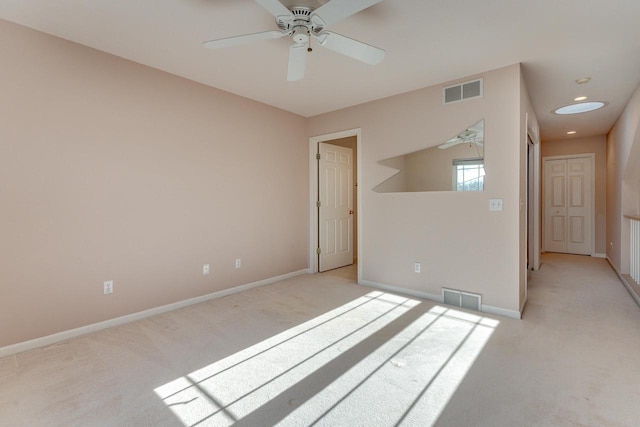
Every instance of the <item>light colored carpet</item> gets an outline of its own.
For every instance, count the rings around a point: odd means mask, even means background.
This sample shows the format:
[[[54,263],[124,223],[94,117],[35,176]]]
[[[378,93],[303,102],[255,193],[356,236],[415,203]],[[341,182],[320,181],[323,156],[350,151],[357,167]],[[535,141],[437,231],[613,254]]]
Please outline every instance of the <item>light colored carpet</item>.
[[[532,274],[524,319],[516,320],[463,311],[427,301],[377,291],[354,284],[355,267],[311,276],[302,276],[39,349],[0,359],[0,424],[10,426],[188,426],[225,425],[260,426],[397,426],[640,426],[640,311],[604,260],[578,256],[546,254],[540,271]]]

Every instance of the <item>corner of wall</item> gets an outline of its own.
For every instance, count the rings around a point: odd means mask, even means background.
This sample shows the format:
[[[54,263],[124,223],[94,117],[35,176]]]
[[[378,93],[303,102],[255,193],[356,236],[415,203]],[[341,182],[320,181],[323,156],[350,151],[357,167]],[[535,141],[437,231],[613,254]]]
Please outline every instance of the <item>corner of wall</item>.
[[[607,136],[607,169],[606,198],[607,202],[606,213],[607,257],[621,274],[628,274],[630,253],[629,242],[629,220],[624,218],[624,214],[637,214],[640,209],[640,189],[638,183],[640,179],[640,85],[632,95],[630,99]]]

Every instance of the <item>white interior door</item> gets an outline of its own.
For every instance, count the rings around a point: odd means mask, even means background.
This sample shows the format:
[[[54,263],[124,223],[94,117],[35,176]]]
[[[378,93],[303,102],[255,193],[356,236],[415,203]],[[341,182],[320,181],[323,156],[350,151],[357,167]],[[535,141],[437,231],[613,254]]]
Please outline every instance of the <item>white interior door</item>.
[[[353,154],[351,149],[325,143],[319,143],[319,187],[318,191],[319,197],[319,271],[325,271],[353,264]]]
[[[589,255],[592,251],[592,223],[593,219],[592,188],[593,165],[591,156],[565,159],[551,159],[545,160],[545,251]]]
[[[564,159],[560,160],[545,160],[545,250],[551,252],[558,252],[567,253],[566,217],[567,216],[566,199],[566,173],[567,161]]]

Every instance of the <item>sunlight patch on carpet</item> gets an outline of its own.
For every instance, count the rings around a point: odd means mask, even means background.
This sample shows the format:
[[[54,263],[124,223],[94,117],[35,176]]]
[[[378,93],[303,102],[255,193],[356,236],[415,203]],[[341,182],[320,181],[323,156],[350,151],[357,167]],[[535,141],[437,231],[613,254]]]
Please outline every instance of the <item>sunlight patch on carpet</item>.
[[[435,422],[496,327],[498,321],[440,306],[428,307],[417,300],[377,291],[371,293],[210,365],[156,388],[155,392],[185,426],[210,425],[396,425],[401,422],[410,425],[429,425]]]

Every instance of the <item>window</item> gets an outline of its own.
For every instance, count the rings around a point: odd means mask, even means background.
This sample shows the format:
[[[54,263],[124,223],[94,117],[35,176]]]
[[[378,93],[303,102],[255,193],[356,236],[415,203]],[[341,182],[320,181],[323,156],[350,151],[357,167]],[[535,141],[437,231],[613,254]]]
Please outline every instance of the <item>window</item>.
[[[484,180],[485,172],[483,159],[458,159],[453,161],[453,182],[455,191],[484,191]]]

